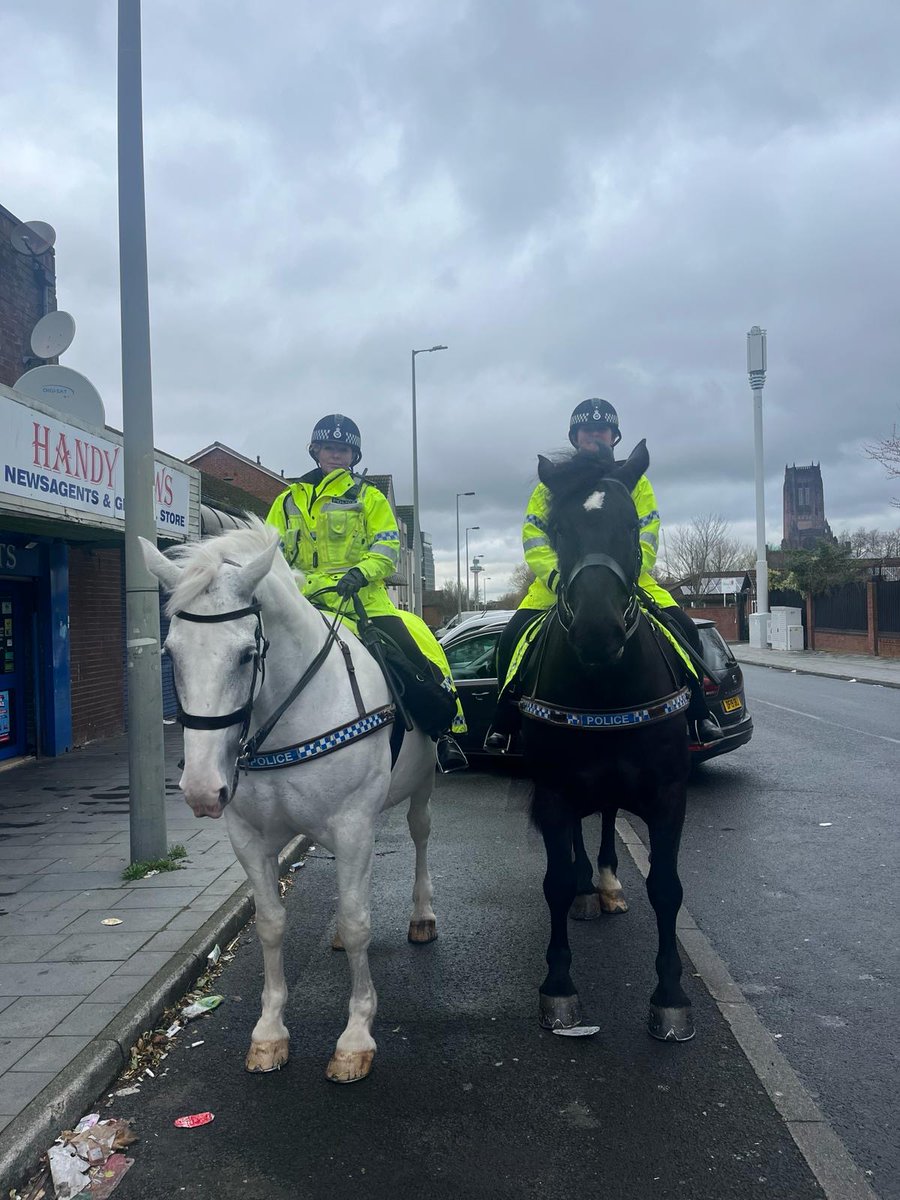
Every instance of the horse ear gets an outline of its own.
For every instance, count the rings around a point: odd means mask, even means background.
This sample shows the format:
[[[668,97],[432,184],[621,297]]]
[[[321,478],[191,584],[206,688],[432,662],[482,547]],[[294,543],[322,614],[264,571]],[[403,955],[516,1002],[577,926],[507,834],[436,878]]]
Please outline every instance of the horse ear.
[[[278,539],[273,539],[269,546],[253,559],[241,568],[238,577],[238,586],[251,595],[261,580],[270,570],[279,547]]]
[[[538,475],[541,482],[548,488],[552,490],[553,480],[556,472],[556,468],[552,461],[539,453],[538,458]]]
[[[156,545],[146,539],[139,537],[141,547],[146,567],[161,582],[168,592],[172,592],[178,581],[183,569],[159,551]]]
[[[646,446],[646,440],[642,439],[634,448],[625,462],[618,467],[615,473],[615,478],[625,485],[630,492],[634,489],[642,475],[646,473],[649,466],[649,453]]]

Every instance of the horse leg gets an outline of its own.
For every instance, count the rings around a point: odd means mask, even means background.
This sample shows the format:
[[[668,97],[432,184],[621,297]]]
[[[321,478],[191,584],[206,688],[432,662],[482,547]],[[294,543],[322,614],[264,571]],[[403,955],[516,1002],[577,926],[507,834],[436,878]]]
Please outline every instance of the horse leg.
[[[539,990],[540,1024],[546,1028],[567,1028],[580,1024],[581,1016],[579,999],[570,975],[571,953],[568,941],[567,915],[576,893],[575,865],[573,855],[573,825],[577,823],[558,808],[565,802],[557,794],[554,807],[547,803],[548,798],[539,796],[540,786],[536,792],[536,810],[541,799],[539,820],[547,857],[547,867],[543,885],[544,894],[550,911],[551,935],[546,954],[548,973]]]
[[[573,840],[576,894],[569,913],[570,917],[577,920],[592,920],[601,916],[601,900],[594,886],[591,862],[587,855],[584,843],[582,821],[574,820]]]
[[[599,883],[599,903],[604,913],[614,914],[627,912],[628,908],[622,887],[616,875],[618,863],[615,847],[615,829],[616,809],[603,810],[601,842],[597,860]]]
[[[229,826],[236,854],[250,881],[255,900],[257,933],[263,950],[264,980],[261,1015],[251,1034],[251,1045],[245,1060],[246,1069],[251,1072],[266,1072],[278,1069],[287,1062],[289,1053],[289,1033],[282,1020],[288,993],[283,966],[283,943],[286,915],[279,893],[277,855],[266,853],[258,834],[246,822],[241,822],[240,844],[235,844],[238,840],[234,817]]]
[[[374,836],[371,827],[361,838],[355,829],[353,838],[339,833],[334,846],[339,893],[337,930],[347,955],[351,979],[348,1023],[338,1039],[325,1076],[333,1082],[351,1083],[365,1078],[371,1070],[376,1044],[370,1032],[377,1006],[377,996],[370,976],[367,953],[371,937],[370,900],[371,876],[374,848]]]
[[[416,857],[413,896],[413,907],[408,932],[408,940],[415,944],[428,944],[437,938],[436,919],[432,906],[433,887],[427,864],[427,849],[431,826],[430,800],[431,796],[431,778],[428,784],[411,796],[406,820],[414,843]]]
[[[687,1041],[695,1035],[690,1001],[680,984],[682,966],[676,941],[676,920],[683,896],[683,889],[677,871],[677,859],[684,812],[684,799],[673,815],[648,821],[650,844],[650,869],[647,880],[647,893],[656,914],[659,940],[656,968],[658,983],[651,997],[648,1026],[651,1035],[660,1040]]]

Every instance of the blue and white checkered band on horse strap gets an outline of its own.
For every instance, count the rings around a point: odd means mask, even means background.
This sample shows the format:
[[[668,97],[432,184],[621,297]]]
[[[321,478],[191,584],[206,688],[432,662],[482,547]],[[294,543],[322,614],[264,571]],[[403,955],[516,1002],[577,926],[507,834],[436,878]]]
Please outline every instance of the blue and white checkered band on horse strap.
[[[395,718],[395,709],[393,705],[388,705],[366,713],[356,719],[308,741],[291,746],[255,755],[238,763],[241,769],[252,771],[266,770],[297,765],[320,758],[363,738],[391,724]]]
[[[651,704],[627,709],[589,711],[564,709],[532,697],[520,699],[518,706],[524,716],[562,727],[592,730],[620,730],[626,728],[640,727],[676,716],[688,708],[690,697],[690,688],[685,687]]]

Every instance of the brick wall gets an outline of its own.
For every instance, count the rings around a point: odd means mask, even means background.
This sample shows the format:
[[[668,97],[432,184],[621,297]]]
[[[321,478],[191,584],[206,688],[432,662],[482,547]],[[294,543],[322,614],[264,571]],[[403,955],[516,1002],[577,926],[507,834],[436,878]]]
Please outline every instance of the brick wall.
[[[853,633],[849,632],[827,631],[817,627],[815,630],[814,643],[815,650],[830,651],[841,653],[870,654],[868,637],[866,632]]]
[[[124,728],[123,643],[123,556],[120,548],[86,549],[71,547],[69,558],[70,657],[72,685],[72,732],[75,745],[122,732]]]
[[[900,635],[896,635],[880,633],[878,640],[878,652],[881,656],[893,658],[900,658]]]
[[[712,606],[703,608],[695,607],[686,608],[685,612],[692,618],[713,620],[721,636],[727,641],[734,642],[738,641],[738,618],[737,609],[733,606]]]
[[[265,471],[232,455],[217,446],[204,454],[191,459],[191,465],[214,477],[231,483],[235,486],[269,504],[288,486],[286,480],[275,479]]]
[[[45,267],[49,273],[51,284],[54,277],[54,256],[52,250],[34,260],[16,251],[10,241],[10,233],[21,222],[5,209],[0,206],[0,382],[11,387],[26,368],[25,357],[31,355],[30,338],[33,327],[44,314],[44,295]],[[48,296],[48,310],[56,310],[55,291],[51,285]]]

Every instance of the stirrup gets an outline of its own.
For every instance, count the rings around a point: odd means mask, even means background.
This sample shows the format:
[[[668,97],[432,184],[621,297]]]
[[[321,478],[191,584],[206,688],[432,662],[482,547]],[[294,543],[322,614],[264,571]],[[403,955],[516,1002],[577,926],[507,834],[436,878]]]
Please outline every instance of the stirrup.
[[[450,773],[468,768],[469,764],[467,757],[453,737],[448,734],[443,734],[436,743],[438,767],[442,773]]]
[[[512,742],[512,736],[495,731],[489,730],[485,738],[483,745],[483,750],[488,753],[495,754],[508,754],[510,750]]]

